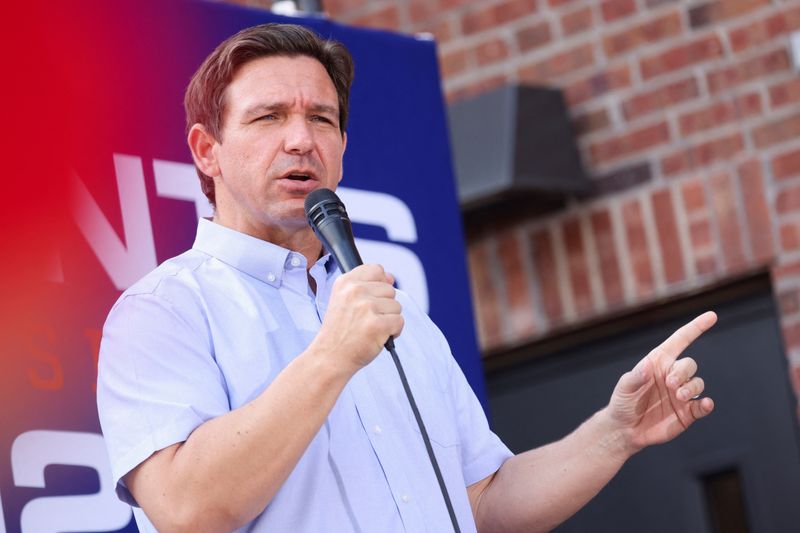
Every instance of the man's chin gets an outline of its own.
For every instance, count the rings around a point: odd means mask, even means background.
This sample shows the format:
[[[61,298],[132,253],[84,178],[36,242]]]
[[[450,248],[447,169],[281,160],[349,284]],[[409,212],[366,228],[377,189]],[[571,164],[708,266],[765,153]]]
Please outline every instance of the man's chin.
[[[304,206],[304,198],[297,201],[293,201],[291,206],[287,206],[287,208],[276,221],[276,225],[282,226],[288,229],[295,229],[310,228],[307,221]]]

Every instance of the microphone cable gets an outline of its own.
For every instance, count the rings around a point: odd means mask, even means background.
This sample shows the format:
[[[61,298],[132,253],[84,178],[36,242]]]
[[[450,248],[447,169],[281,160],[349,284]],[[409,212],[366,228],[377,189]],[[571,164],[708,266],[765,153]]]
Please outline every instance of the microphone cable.
[[[442,475],[425,426],[414,398],[398,355],[396,351],[393,338],[391,336],[385,344],[385,348],[389,351],[396,367],[410,406],[412,410],[424,442],[425,446],[445,503],[455,533],[461,533],[453,506]]]

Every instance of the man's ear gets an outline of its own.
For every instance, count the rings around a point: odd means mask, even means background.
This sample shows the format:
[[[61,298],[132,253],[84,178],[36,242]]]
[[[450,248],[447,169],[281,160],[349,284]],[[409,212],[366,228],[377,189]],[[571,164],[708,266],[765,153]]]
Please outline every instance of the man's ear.
[[[194,162],[198,169],[206,175],[213,178],[220,175],[219,163],[216,157],[216,153],[214,149],[218,142],[210,132],[202,124],[196,123],[191,127],[187,137],[188,144],[192,154]]]
[[[347,136],[346,132],[344,133],[343,134],[343,140],[342,159],[345,152],[347,144]],[[339,177],[337,181],[337,185],[342,180],[343,176],[343,161],[340,167],[340,173]]]

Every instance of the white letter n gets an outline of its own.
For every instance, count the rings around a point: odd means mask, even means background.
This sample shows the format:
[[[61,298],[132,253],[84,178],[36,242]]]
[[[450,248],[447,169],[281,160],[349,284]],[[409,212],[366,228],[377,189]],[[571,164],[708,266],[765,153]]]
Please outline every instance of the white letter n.
[[[157,262],[141,159],[138,157],[114,153],[113,157],[122,218],[124,239],[120,239],[85,185],[74,172],[72,176],[72,210],[76,223],[117,289],[123,290],[157,266]]]

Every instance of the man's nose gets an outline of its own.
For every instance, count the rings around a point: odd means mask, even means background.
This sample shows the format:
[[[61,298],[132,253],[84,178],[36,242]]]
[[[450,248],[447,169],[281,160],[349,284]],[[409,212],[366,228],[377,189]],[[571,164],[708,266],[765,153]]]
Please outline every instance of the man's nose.
[[[303,154],[311,151],[314,145],[314,138],[311,126],[304,118],[297,117],[289,121],[285,135],[284,143],[286,152]]]

